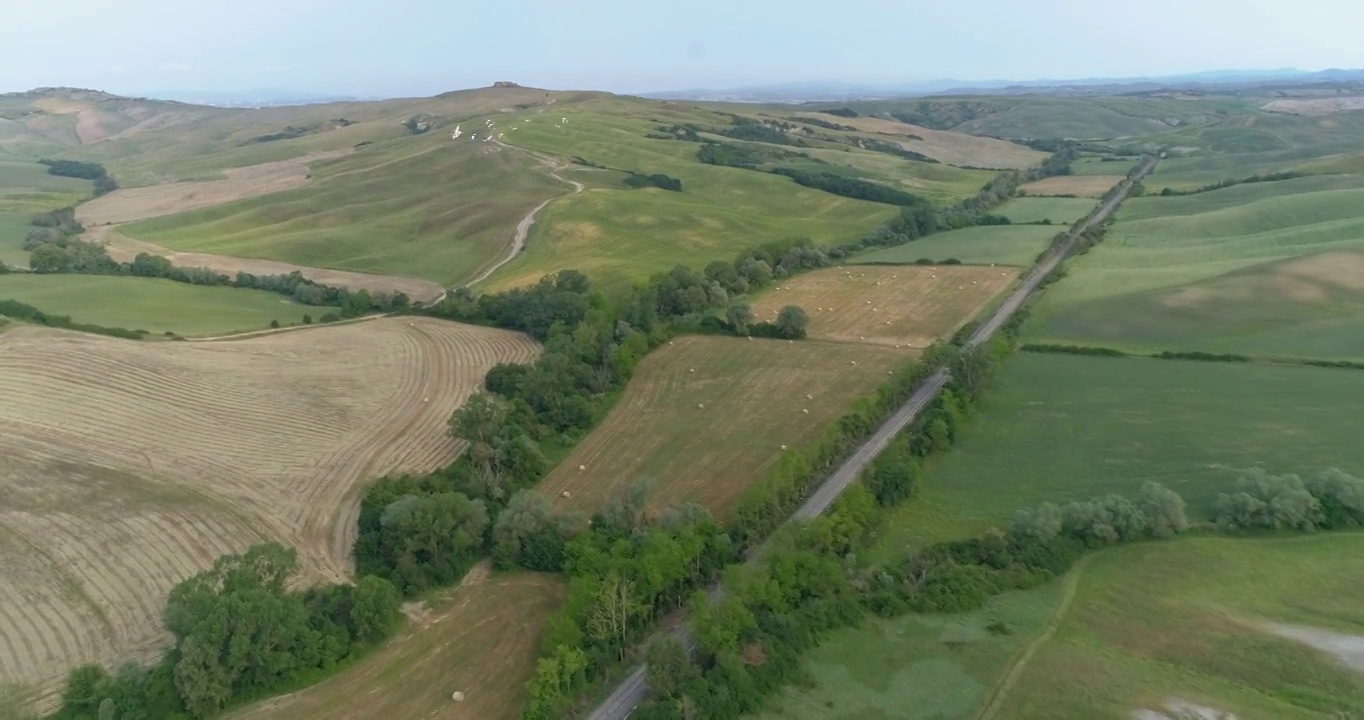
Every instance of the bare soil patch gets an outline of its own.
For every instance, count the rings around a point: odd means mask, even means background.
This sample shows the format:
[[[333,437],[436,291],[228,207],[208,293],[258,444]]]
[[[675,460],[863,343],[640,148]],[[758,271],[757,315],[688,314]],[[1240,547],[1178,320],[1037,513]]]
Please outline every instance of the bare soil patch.
[[[1355,110],[1364,109],[1364,96],[1349,96],[1345,97],[1307,98],[1284,98],[1272,100],[1261,107],[1267,111],[1301,115],[1324,115]]]
[[[1020,190],[1031,196],[1067,196],[1099,198],[1124,179],[1121,175],[1073,175],[1050,177],[1023,185]]]
[[[869,117],[845,118],[816,113],[801,113],[797,115],[850,126],[883,136],[890,141],[897,142],[907,150],[917,152],[946,164],[957,166],[1004,169],[1023,168],[1036,164],[1048,155],[1008,141],[932,129],[888,119]]]
[[[935,340],[947,337],[983,310],[990,301],[1014,282],[1019,269],[1005,266],[915,266],[905,267],[850,266],[823,269],[781,282],[776,289],[763,294],[752,305],[758,320],[773,320],[782,306],[795,304],[803,308],[810,318],[807,332],[811,338],[848,342],[908,346],[922,349]]]
[[[1238,720],[1238,716],[1232,713],[1178,698],[1170,698],[1165,702],[1161,711],[1146,709],[1137,710],[1133,714],[1134,720]]]
[[[350,552],[362,483],[388,472],[426,472],[449,462],[461,448],[445,429],[448,417],[481,383],[486,371],[498,361],[525,362],[539,352],[532,340],[519,334],[422,318],[391,318],[220,342],[144,343],[24,326],[0,335],[0,552],[6,563],[0,578],[0,679],[41,685],[50,692],[67,669],[80,662],[110,662],[157,651],[163,641],[159,612],[170,587],[222,555],[270,537],[298,548],[308,579],[340,580],[351,573]]]
[[[1266,628],[1276,635],[1302,643],[1330,655],[1343,665],[1356,672],[1364,673],[1364,637],[1336,632],[1319,628],[1281,624],[1270,624]]]

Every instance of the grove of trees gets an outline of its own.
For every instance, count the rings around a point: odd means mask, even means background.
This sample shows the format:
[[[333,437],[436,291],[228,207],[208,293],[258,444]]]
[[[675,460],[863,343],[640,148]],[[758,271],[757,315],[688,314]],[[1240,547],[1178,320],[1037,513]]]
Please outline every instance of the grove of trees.
[[[170,720],[211,717],[224,709],[265,695],[311,672],[327,670],[388,638],[399,625],[401,594],[388,580],[362,575],[355,584],[323,585],[296,592],[288,588],[298,569],[296,552],[275,543],[254,546],[243,554],[220,557],[213,567],[182,582],[170,592],[163,618],[175,641],[160,663],[147,669],[128,662],[111,674],[98,664],[76,667],[68,676],[61,707],[52,720]]]

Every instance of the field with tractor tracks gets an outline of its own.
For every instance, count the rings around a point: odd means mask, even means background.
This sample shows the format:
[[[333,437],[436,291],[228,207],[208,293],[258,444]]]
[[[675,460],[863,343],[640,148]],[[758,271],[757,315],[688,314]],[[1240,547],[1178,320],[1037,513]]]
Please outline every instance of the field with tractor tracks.
[[[519,334],[428,319],[378,319],[269,333],[247,339],[213,342],[145,343],[32,327],[16,327],[0,336],[0,505],[0,542],[9,567],[0,582],[0,677],[44,687],[78,662],[108,662],[162,649],[160,610],[168,589],[221,556],[268,538],[297,547],[307,580],[347,577],[361,483],[389,472],[432,470],[449,462],[460,449],[445,427],[449,416],[480,384],[486,371],[498,362],[528,361],[538,352],[535,343]]]

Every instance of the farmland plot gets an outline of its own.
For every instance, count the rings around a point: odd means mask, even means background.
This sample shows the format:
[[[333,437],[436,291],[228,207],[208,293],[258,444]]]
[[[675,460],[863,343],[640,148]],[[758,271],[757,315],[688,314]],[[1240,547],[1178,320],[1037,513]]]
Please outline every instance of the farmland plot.
[[[941,266],[933,267],[867,267],[827,268],[781,282],[776,288],[760,296],[752,305],[758,320],[773,320],[783,305],[800,305],[810,318],[807,333],[815,339],[923,348],[936,339],[949,336],[978,313],[1013,282],[1019,270],[1012,267]]]
[[[426,472],[450,461],[460,448],[446,431],[447,419],[498,361],[528,361],[537,351],[533,341],[518,334],[427,319],[385,319],[281,332],[238,341],[198,343],[141,343],[24,326],[0,335],[0,502],[0,548],[6,561],[0,593],[0,681],[47,684],[75,663],[118,660],[161,644],[160,607],[173,584],[210,565],[217,556],[268,538],[296,546],[310,579],[339,580],[347,575],[361,483],[388,472]]]

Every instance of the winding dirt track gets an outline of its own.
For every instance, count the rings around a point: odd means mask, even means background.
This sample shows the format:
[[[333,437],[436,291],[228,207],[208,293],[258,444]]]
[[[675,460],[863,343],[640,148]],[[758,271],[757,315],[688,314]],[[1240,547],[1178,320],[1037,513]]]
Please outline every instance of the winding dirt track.
[[[517,225],[512,244],[506,257],[496,263],[466,284],[474,285],[485,280],[502,267],[516,258],[524,248],[528,234],[539,212],[551,202],[560,198],[551,198],[542,202],[526,214]],[[521,150],[550,167],[549,175],[558,181],[570,184],[573,188],[573,194],[583,193],[585,186],[580,182],[567,179],[557,174],[564,166],[533,152]],[[499,141],[495,144],[504,147],[510,147]]]
[[[1060,627],[1075,597],[1081,575],[1095,555],[1091,554],[1080,559],[1065,578],[1062,599],[1052,614],[1044,631],[1024,648],[1011,662],[1001,681],[996,686],[975,720],[992,720],[999,712],[1007,695],[1016,684],[1024,668],[1038,649],[1053,637]]]
[[[0,681],[38,684],[50,701],[62,674],[75,664],[151,656],[163,646],[159,611],[170,587],[221,555],[272,538],[297,548],[308,581],[347,578],[362,484],[386,473],[430,471],[449,462],[461,448],[447,432],[447,418],[477,387],[494,363],[528,361],[539,349],[524,335],[424,318],[382,318],[216,342],[140,343],[36,327],[16,327],[0,340],[0,478],[0,636]]]

